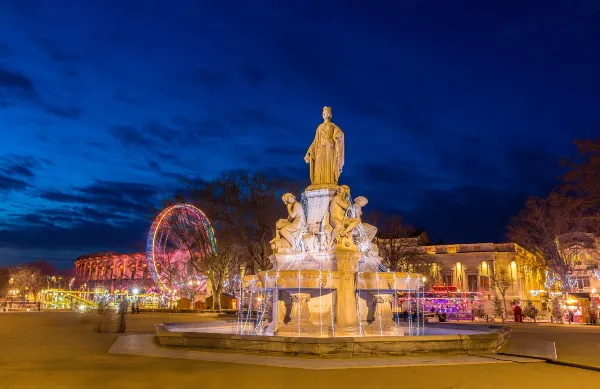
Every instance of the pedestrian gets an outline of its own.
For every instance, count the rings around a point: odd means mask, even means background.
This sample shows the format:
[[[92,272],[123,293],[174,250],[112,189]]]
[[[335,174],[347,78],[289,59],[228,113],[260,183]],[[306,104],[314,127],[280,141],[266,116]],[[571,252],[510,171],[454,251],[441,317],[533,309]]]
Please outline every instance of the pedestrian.
[[[124,333],[126,329],[126,327],[125,318],[128,306],[127,300],[123,296],[119,305],[119,326],[117,332],[120,333]]]
[[[135,301],[132,301],[131,308],[131,313],[134,314],[136,313],[135,306]]]
[[[136,301],[136,314],[139,314],[140,312],[140,306],[139,301],[140,300]]]
[[[574,313],[572,309],[569,309],[568,312],[569,324],[572,324],[574,320]]]
[[[103,332],[103,326],[105,306],[104,301],[105,300],[101,300],[98,304],[97,310],[96,331],[99,332]]]
[[[513,309],[514,313],[514,321],[518,323],[523,321],[522,318],[522,310],[520,306],[519,305],[515,305]]]

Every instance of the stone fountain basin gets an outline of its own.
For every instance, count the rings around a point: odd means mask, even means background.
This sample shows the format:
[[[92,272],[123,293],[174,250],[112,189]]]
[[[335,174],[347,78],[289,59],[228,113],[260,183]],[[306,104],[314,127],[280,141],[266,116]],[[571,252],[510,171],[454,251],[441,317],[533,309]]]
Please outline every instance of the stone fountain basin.
[[[357,280],[357,289],[362,290],[377,290],[381,291],[396,290],[417,290],[423,285],[421,281],[422,279],[420,275],[416,273],[394,272],[364,272],[358,273]]]
[[[276,271],[272,270],[267,272],[263,271],[256,275],[243,276],[243,287],[247,289],[261,290],[262,289],[275,289],[276,287],[280,289],[338,289],[340,276],[339,271],[317,270],[284,270]],[[362,290],[377,290],[381,291],[398,290],[418,290],[422,284],[420,275],[416,273],[394,272],[360,272],[357,278],[357,289]]]
[[[265,289],[299,289],[337,289],[339,284],[339,274],[337,271],[317,270],[286,270],[276,271],[272,270],[267,272],[263,271],[256,275],[251,275],[243,277],[243,287],[247,289],[253,289],[258,290]]]
[[[407,336],[354,336],[332,337],[241,335],[233,333],[236,323],[231,323],[228,328],[224,323],[217,324],[223,332],[219,332],[204,325],[196,327],[191,323],[166,323],[156,325],[156,332],[159,343],[163,346],[207,349],[237,352],[252,352],[269,353],[298,356],[329,356],[333,357],[346,356],[396,356],[429,353],[455,353],[484,354],[495,353],[510,337],[510,328],[486,326],[483,331],[481,326],[468,329],[469,325],[461,325],[461,329],[445,329],[429,331],[441,335]]]

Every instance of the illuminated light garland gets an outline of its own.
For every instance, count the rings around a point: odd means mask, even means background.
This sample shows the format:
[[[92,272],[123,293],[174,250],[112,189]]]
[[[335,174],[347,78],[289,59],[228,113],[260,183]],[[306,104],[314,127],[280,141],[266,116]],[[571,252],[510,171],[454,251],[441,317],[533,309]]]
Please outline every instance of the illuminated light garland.
[[[407,295],[407,304],[408,320],[409,336],[413,336],[412,311],[411,297],[410,290],[410,274],[408,274],[407,277],[407,286],[408,290]]]
[[[378,305],[380,304],[377,300],[376,302],[376,308],[378,313],[379,325],[379,329],[380,335],[383,335],[383,329],[382,316],[381,309],[379,309]],[[376,278],[377,292],[378,296],[380,296],[379,277],[379,272],[376,272]]]
[[[357,314],[359,330],[360,335],[363,336],[365,335],[364,329],[362,323],[362,317],[360,309],[360,289],[357,288],[356,293],[355,291],[357,310]],[[357,278],[357,285],[360,285],[360,283],[362,272],[358,271],[356,276]]]
[[[298,285],[298,291],[299,297],[298,295],[297,310],[297,314],[296,312],[298,319],[298,327],[297,332],[299,337],[301,334],[301,322],[302,308],[302,304],[300,300],[301,286],[301,269],[298,269],[297,283]]]
[[[331,301],[330,305],[331,321],[331,326],[332,336],[335,337],[335,316],[333,304],[333,282],[332,273],[330,269],[329,271],[329,281],[330,297]]]
[[[322,337],[323,335],[323,328],[322,307],[322,272],[321,267],[322,269],[322,264],[320,264],[319,275],[319,313],[320,329],[320,333]]]
[[[560,281],[560,278],[556,275],[551,273],[551,271],[547,270],[546,271],[546,280],[544,283],[545,288],[548,289],[552,289],[556,283]]]
[[[148,268],[154,281],[164,290],[169,289],[160,277],[156,263],[157,249],[156,245],[158,236],[160,241],[164,232],[168,235],[168,230],[162,231],[161,227],[167,216],[172,217],[173,215],[178,216],[185,210],[189,210],[197,222],[199,221],[203,227],[203,232],[209,240],[210,247],[205,248],[207,253],[216,253],[216,244],[214,235],[214,231],[206,215],[198,208],[190,204],[176,204],[163,209],[155,219],[150,229],[147,240],[146,251],[147,260],[148,264]],[[160,238],[158,232],[162,232]]]

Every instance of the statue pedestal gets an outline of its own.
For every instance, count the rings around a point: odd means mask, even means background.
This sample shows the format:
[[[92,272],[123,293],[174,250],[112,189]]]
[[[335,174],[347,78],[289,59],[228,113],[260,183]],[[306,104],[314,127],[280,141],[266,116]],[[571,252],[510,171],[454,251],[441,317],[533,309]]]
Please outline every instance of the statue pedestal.
[[[361,253],[353,251],[336,252],[337,266],[339,280],[337,292],[336,317],[336,333],[343,334],[355,334],[358,328],[357,307],[356,297],[355,293],[356,289],[356,282],[355,278]]]
[[[310,299],[310,293],[296,293],[290,294],[291,298],[292,304],[289,322],[279,328],[279,333],[284,334],[296,334],[300,335],[305,334],[305,335],[314,333],[314,326],[310,320],[310,315],[308,303]]]
[[[401,327],[397,328],[394,322],[391,307],[391,303],[393,299],[393,294],[375,294],[373,298],[375,305],[374,319],[369,328],[371,334],[377,334],[386,335],[393,331],[395,336],[402,336],[403,332]]]
[[[335,196],[337,189],[337,185],[310,185],[302,195],[302,199],[306,211],[307,231],[313,234],[318,234],[321,229],[321,224],[326,213],[329,209],[330,200]],[[317,189],[313,189],[313,187],[320,187],[323,186],[323,188]]]

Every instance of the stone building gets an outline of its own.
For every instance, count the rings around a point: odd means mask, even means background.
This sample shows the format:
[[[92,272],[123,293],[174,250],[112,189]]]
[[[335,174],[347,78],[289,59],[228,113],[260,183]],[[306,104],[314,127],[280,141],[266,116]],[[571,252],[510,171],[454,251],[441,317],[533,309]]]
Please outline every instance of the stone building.
[[[521,247],[513,243],[473,243],[469,244],[435,245],[421,246],[427,254],[434,256],[432,273],[436,278],[436,283],[447,286],[455,286],[462,292],[479,292],[486,298],[492,298],[499,294],[494,288],[489,277],[503,267],[512,280],[512,285],[507,289],[506,296],[507,301],[517,300],[523,303],[528,300],[539,303],[541,295],[544,291],[544,274],[542,270],[529,269],[525,263],[524,258],[528,253]]]
[[[563,258],[572,263],[572,274],[569,274],[570,282],[570,291],[577,293],[581,293],[597,297],[600,292],[600,239],[592,234],[579,232],[562,235],[558,240]]]
[[[100,252],[81,256],[75,261],[75,268],[76,288],[82,290],[87,290],[92,291],[96,288],[102,288],[107,289],[113,292],[117,290],[128,290],[137,289],[141,292],[146,291],[154,287],[154,283],[149,272],[145,253],[127,253],[105,252]]]

